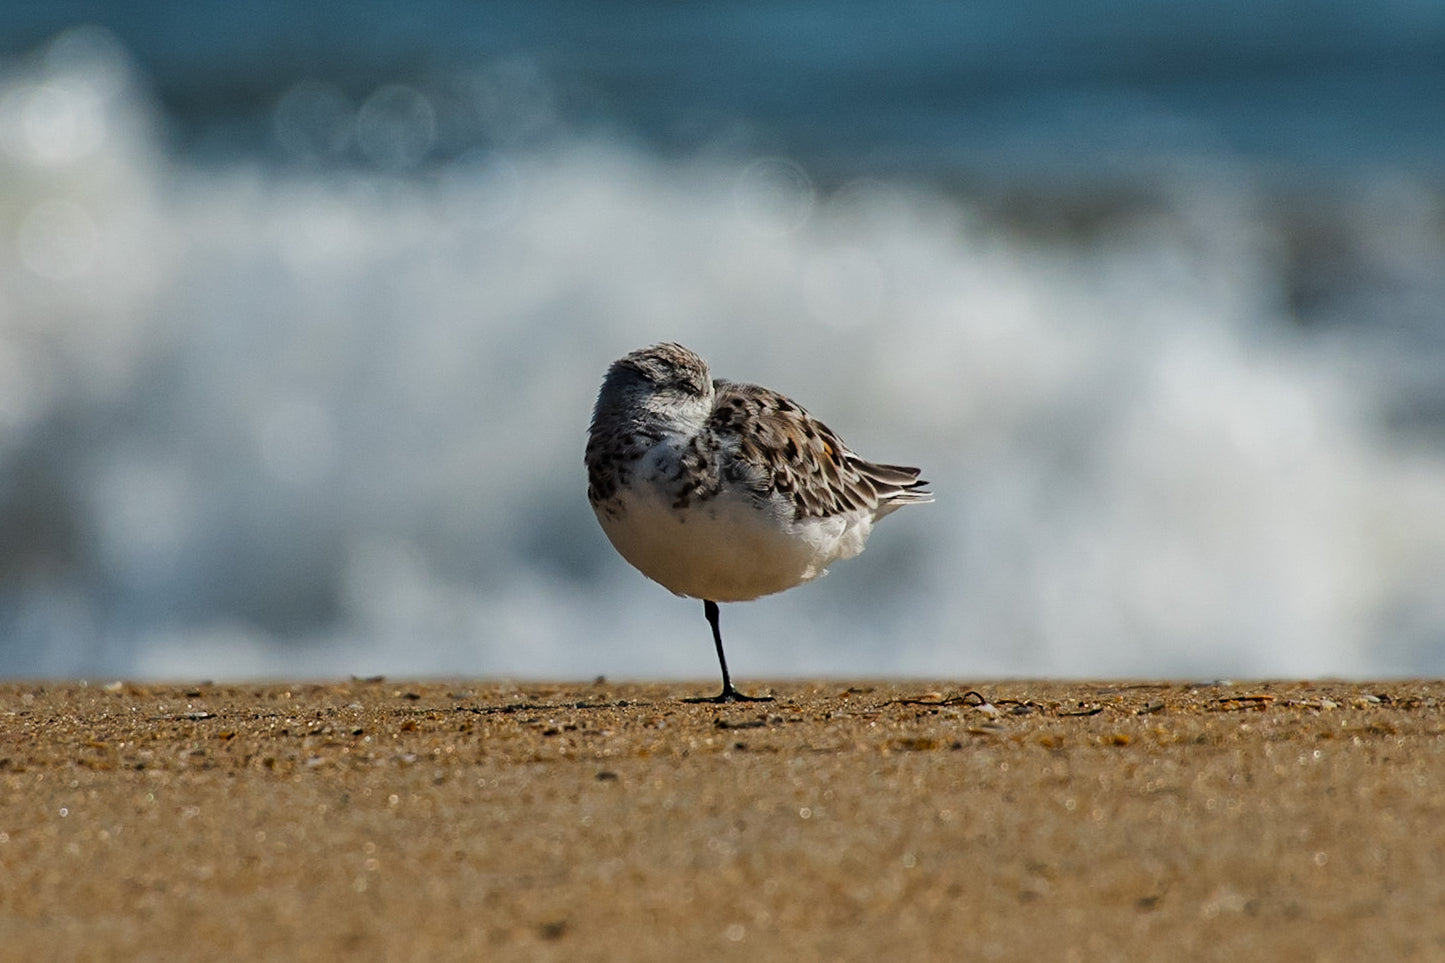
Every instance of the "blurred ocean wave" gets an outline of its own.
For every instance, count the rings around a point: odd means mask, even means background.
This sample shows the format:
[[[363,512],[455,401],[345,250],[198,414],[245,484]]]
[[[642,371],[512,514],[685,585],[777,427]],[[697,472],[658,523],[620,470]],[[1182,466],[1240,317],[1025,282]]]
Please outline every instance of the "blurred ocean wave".
[[[867,553],[813,586],[723,612],[738,675],[1394,675],[1445,671],[1445,460],[1433,412],[1445,394],[1441,193],[1424,177],[1394,171],[1345,194],[1293,191],[1236,159],[1167,164],[1120,194],[1114,179],[990,195],[940,191],[923,178],[846,176],[824,160],[728,147],[680,156],[563,123],[543,76],[513,58],[482,65],[469,93],[449,102],[426,84],[386,82],[360,98],[324,81],[297,81],[270,101],[268,154],[194,155],[167,146],[166,115],[115,39],[87,27],[13,63],[0,81],[0,666],[5,675],[275,676],[365,674],[707,676],[714,667],[700,608],[645,581],[613,554],[587,508],[580,447],[603,368],[629,349],[666,338],[698,349],[722,376],[768,384],[800,400],[869,457],[923,465],[939,500],[880,525]],[[451,117],[470,111],[491,134],[456,141]]]

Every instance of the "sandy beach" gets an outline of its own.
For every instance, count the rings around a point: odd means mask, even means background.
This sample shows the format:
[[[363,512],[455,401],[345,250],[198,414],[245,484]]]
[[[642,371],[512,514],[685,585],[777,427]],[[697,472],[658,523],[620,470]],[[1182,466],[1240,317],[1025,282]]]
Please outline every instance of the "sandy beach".
[[[742,686],[777,695],[774,703],[717,706],[680,701],[713,685],[360,681],[250,684],[12,683],[0,686],[0,958],[88,960],[812,959],[1325,960],[1445,958],[1445,682],[791,682]]]

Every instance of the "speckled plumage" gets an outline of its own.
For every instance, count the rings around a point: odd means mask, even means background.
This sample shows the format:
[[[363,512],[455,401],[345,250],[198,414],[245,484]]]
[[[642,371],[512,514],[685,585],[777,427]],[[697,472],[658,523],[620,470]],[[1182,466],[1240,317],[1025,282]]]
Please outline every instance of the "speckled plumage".
[[[590,502],[612,544],[635,568],[677,594],[703,599],[725,678],[722,699],[742,698],[730,685],[716,620],[716,602],[749,600],[819,578],[831,563],[861,553],[874,521],[903,505],[932,501],[916,468],[871,463],[852,453],[835,433],[782,394],[761,387],[711,379],[704,360],[678,344],[662,344],[632,352],[610,366],[597,400],[586,450]]]

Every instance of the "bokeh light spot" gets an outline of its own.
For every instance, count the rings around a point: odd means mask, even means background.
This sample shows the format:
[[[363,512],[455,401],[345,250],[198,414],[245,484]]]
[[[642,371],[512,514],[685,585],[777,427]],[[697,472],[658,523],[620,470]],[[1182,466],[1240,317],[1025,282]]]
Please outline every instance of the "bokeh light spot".
[[[363,104],[357,118],[357,141],[362,154],[373,164],[388,170],[404,170],[417,166],[432,149],[436,138],[436,112],[430,100],[416,89],[403,85],[387,85],[378,89]]]
[[[738,175],[734,188],[734,201],[737,212],[753,226],[768,233],[790,234],[799,229],[809,220],[815,205],[815,189],[805,170],[797,163],[784,157],[762,157],[749,162]]]
[[[62,164],[75,162],[95,151],[105,141],[106,131],[102,99],[83,78],[73,76],[60,81],[36,85],[24,99],[20,120],[24,133],[24,145],[31,160],[40,164]]]

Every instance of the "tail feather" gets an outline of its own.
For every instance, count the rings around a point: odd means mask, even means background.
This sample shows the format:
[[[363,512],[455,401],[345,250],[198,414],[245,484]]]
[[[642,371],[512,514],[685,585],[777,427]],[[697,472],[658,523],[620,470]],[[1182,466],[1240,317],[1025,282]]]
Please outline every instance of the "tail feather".
[[[926,490],[928,482],[919,478],[920,469],[913,467],[864,462],[860,460],[855,466],[859,473],[870,481],[877,492],[879,517],[907,504],[924,504],[934,501],[933,493]]]

